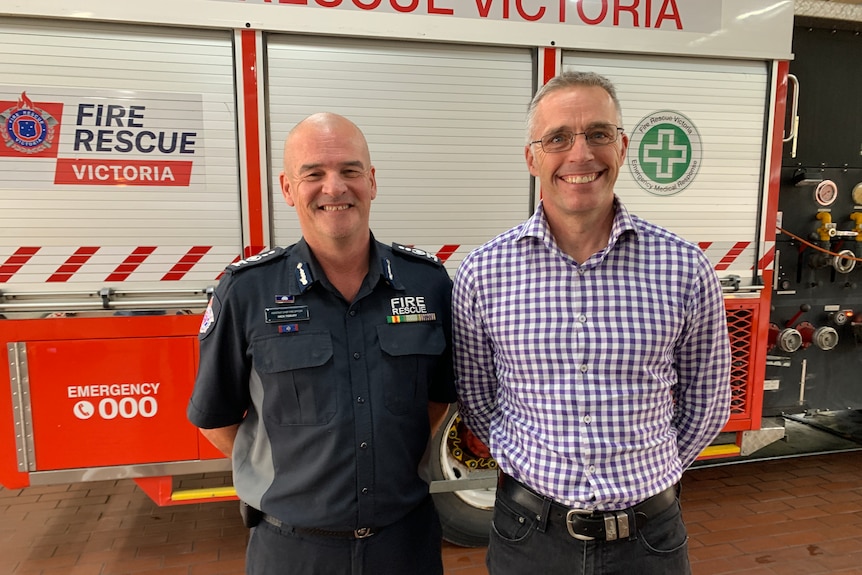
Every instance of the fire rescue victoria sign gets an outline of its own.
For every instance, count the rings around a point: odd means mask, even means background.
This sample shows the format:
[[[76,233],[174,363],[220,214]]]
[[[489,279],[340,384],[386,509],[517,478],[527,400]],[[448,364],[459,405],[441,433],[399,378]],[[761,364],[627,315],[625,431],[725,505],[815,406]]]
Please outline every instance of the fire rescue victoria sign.
[[[184,94],[119,93],[102,91],[76,94],[66,89],[56,91],[56,95],[45,94],[43,87],[36,96],[32,90],[0,86],[0,166],[11,157],[19,167],[1,170],[6,176],[0,179],[0,187],[14,187],[14,174],[24,169],[30,178],[34,172],[57,185],[116,186],[189,186],[195,163],[199,172],[203,165],[203,120],[200,96]],[[47,158],[53,159],[49,170],[45,170]],[[32,164],[25,168],[22,160]]]

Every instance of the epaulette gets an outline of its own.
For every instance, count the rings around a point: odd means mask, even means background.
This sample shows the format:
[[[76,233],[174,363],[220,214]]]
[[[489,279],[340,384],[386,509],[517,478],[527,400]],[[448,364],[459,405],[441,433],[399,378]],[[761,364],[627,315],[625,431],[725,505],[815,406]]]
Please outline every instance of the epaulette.
[[[395,253],[404,254],[425,261],[434,263],[442,267],[444,263],[437,256],[420,249],[394,242],[390,245]]]
[[[225,273],[234,274],[245,269],[273,260],[284,254],[284,248],[276,247],[276,248],[268,250],[230,264],[225,270]]]

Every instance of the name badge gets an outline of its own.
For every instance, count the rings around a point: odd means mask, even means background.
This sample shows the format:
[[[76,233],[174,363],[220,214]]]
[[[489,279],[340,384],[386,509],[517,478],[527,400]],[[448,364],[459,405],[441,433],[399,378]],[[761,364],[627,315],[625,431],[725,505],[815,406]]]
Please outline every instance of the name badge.
[[[265,308],[266,323],[284,323],[309,320],[310,316],[308,306],[288,306],[276,308]]]

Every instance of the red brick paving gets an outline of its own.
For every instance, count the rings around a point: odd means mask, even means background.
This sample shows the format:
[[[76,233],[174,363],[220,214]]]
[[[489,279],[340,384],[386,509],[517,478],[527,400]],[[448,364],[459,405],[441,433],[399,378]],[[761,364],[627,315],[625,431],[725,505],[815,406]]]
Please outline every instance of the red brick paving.
[[[689,470],[683,481],[683,508],[690,535],[690,552],[694,575],[818,575],[823,574],[862,575],[862,451],[857,451]],[[247,532],[240,523],[235,502],[196,504],[161,508],[152,503],[129,479],[0,491],[0,575],[242,575]],[[465,549],[446,543],[443,550],[446,575],[488,575],[484,565],[485,548]],[[186,478],[186,487],[206,483],[206,478]]]

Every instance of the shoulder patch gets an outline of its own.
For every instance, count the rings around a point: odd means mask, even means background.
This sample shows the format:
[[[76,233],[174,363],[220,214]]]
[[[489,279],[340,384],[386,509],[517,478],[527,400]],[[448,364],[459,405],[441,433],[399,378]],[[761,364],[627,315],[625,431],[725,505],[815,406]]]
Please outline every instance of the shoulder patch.
[[[440,266],[443,266],[443,262],[435,255],[420,249],[405,245],[393,242],[391,246],[394,252],[414,257],[424,261],[432,262]]]
[[[278,247],[249,257],[230,264],[225,270],[226,273],[234,274],[245,269],[265,262],[274,260],[284,253],[284,249],[279,247]]]

